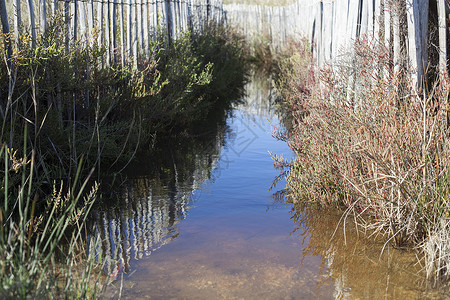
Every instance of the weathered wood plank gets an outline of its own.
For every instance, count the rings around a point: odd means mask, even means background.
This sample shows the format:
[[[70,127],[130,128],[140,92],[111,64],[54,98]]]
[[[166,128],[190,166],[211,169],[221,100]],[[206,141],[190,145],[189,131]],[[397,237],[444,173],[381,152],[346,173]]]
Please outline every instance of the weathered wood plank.
[[[99,31],[98,34],[98,44],[101,45],[103,44],[104,30],[103,32],[104,18],[104,13],[103,8],[104,8],[102,0],[99,0],[97,3],[97,25],[96,25]]]
[[[109,4],[109,0],[102,0],[102,2],[104,6],[103,10],[104,12],[104,18],[103,16],[104,24],[104,28],[105,44],[107,48],[106,51],[106,65],[110,65],[111,61],[111,21],[110,17],[111,13],[111,8]]]
[[[114,0],[110,3],[112,7],[111,12],[111,35],[112,59],[115,64],[117,61],[117,51],[118,47],[117,38],[117,31],[118,27],[117,22],[117,12],[118,0]]]
[[[447,67],[447,36],[446,13],[446,5],[445,0],[438,0],[438,15],[439,37],[439,70],[441,78],[445,78],[448,76]]]
[[[126,64],[125,44],[126,43],[125,38],[125,26],[124,19],[125,21],[124,12],[125,14],[124,5],[124,0],[121,0],[119,5],[120,5],[119,13],[120,23],[120,32],[121,38],[120,38],[121,58],[121,64],[124,68]]]
[[[85,43],[88,37],[87,35],[86,16],[86,11],[85,2],[81,0],[79,3],[79,8],[80,26],[80,31],[82,42]]]
[[[400,1],[396,0],[392,4],[392,16],[393,38],[393,60],[394,70],[393,70],[395,74],[399,74],[398,73],[400,69],[401,57],[400,58],[401,52],[401,20],[400,16],[401,14],[401,10]]]
[[[143,46],[143,16],[142,11],[143,9],[142,0],[136,0],[136,5],[137,5],[136,9],[137,13],[137,21],[136,19],[137,24],[138,42],[138,51],[140,59],[142,56],[143,58],[143,51],[144,53]]]
[[[33,0],[28,0],[29,18],[30,29],[31,35],[31,44],[33,49],[35,48],[37,35],[36,34],[36,27],[35,16]]]
[[[424,72],[423,67],[422,58],[423,52],[421,40],[421,25],[419,1],[417,0],[407,0],[406,5],[408,28],[408,53],[410,64],[411,69],[413,73],[412,76],[413,83],[417,88],[421,84]]]
[[[8,63],[9,62],[12,55],[12,48],[10,36],[10,28],[8,20],[7,9],[5,0],[0,0],[0,17],[2,25],[2,32],[7,38],[4,39],[5,44],[5,48],[7,52]]]
[[[124,0],[127,1],[127,23],[126,27],[127,35],[126,42],[127,46],[126,48],[126,52],[129,57],[131,57],[133,56],[132,47],[132,0]]]
[[[94,9],[93,0],[88,0],[87,5],[87,15],[88,31],[88,35],[89,43],[93,42],[92,41],[92,38],[94,26],[95,19],[94,18]]]
[[[14,11],[14,33],[16,46],[20,44],[20,38],[22,22],[21,17],[21,1],[19,0],[15,0]],[[5,8],[5,13],[6,11],[6,6]]]
[[[132,0],[132,7],[131,5],[132,11],[132,43],[133,63],[134,67],[137,68],[138,62],[138,45],[137,18],[137,0]]]
[[[149,1],[147,0],[144,1],[143,10],[143,44],[144,42],[143,48],[144,54],[144,58],[148,58],[149,56],[149,13],[148,15],[149,7]]]
[[[41,34],[42,34],[46,31],[47,27],[47,11],[46,0],[39,0],[39,12],[40,22],[39,22]]]

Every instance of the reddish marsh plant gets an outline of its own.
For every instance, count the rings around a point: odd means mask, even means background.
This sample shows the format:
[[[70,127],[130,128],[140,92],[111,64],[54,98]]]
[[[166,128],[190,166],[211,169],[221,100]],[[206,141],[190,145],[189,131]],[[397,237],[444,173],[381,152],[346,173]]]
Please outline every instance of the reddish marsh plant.
[[[366,229],[375,234],[385,234],[387,243],[392,241],[399,247],[421,247],[424,251],[427,274],[448,279],[450,274],[449,194],[450,190],[450,149],[447,112],[448,106],[449,82],[447,77],[430,87],[426,87],[419,93],[412,87],[407,70],[393,70],[388,51],[381,46],[365,40],[356,43],[349,59],[336,62],[333,67],[315,71],[311,65],[311,56],[302,48],[289,59],[282,62],[281,70],[289,70],[280,76],[277,86],[284,98],[290,114],[286,125],[290,132],[286,138],[297,157],[290,163],[287,177],[292,200],[345,208]]]

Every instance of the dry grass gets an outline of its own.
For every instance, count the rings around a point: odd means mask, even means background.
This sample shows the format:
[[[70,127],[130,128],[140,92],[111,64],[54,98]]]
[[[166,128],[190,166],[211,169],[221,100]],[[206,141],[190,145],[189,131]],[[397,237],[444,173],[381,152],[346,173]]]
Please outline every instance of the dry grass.
[[[427,273],[430,277],[446,279],[450,278],[449,198],[450,190],[450,148],[447,115],[447,102],[450,86],[447,78],[419,94],[415,90],[408,78],[408,70],[393,73],[388,51],[381,46],[370,41],[362,41],[357,43],[347,59],[340,62],[332,69],[314,70],[305,46],[283,64],[284,74],[278,81],[278,88],[282,93],[290,112],[289,137],[284,136],[297,156],[289,165],[288,179],[292,198],[300,201],[316,203],[322,206],[336,206],[346,208],[368,231],[386,236],[386,243],[393,242],[399,247],[421,248],[425,255]],[[362,215],[370,217],[368,222],[366,218],[357,218]]]

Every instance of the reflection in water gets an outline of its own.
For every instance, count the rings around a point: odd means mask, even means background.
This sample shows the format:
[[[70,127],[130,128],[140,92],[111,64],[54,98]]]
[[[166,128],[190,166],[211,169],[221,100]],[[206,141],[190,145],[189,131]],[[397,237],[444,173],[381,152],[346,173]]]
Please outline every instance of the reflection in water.
[[[290,37],[297,41],[301,38],[305,38],[312,46],[313,52],[319,66],[339,60],[343,54],[355,40],[364,35],[377,36],[374,32],[379,32],[380,23],[376,19],[380,12],[377,5],[374,5],[375,1],[349,0],[297,0],[290,4],[283,6],[273,6],[238,4],[227,4],[223,6],[227,22],[241,28],[246,35],[251,38],[259,37],[264,34],[269,37],[275,49],[279,49],[288,42]],[[276,5],[276,1],[271,1]]]
[[[148,255],[177,236],[177,230],[175,226],[181,219],[185,218],[186,212],[186,206],[189,200],[189,190],[181,191],[177,191],[169,196],[163,197],[157,193],[155,195],[155,188],[154,183],[147,179],[140,179],[134,184],[144,185],[139,188],[133,186],[138,190],[146,191],[145,196],[139,196],[134,193],[130,185],[122,196],[124,203],[123,207],[110,209],[95,213],[95,235],[101,241],[101,249],[97,249],[106,260],[106,272],[111,273],[114,268],[120,265],[125,267],[125,272],[129,272],[129,263],[131,259],[139,259]]]
[[[395,299],[446,298],[436,291],[428,291],[414,254],[387,247],[380,258],[383,243],[359,236],[352,220],[342,222],[338,213],[313,210],[287,203],[283,192],[268,191],[272,180],[277,174],[267,150],[289,156],[290,152],[286,144],[272,138],[270,134],[271,126],[278,121],[265,101],[274,101],[273,93],[261,83],[253,82],[247,86],[246,103],[237,107],[227,120],[207,126],[209,133],[191,143],[186,142],[166,150],[159,158],[151,158],[149,168],[144,164],[133,173],[140,175],[130,180],[120,193],[120,201],[115,207],[105,207],[94,214],[92,221],[95,226],[94,235],[102,241],[95,251],[107,260],[107,274],[117,274],[123,264],[123,299],[294,299]],[[112,285],[108,291],[116,299],[119,290]]]
[[[384,245],[383,239],[378,239],[363,232],[359,234],[352,216],[349,220],[344,220],[341,213],[335,210],[330,210],[307,208],[297,203],[292,209],[293,219],[304,240],[303,259],[310,256],[320,256],[327,265],[328,269],[328,275],[334,282],[334,290],[333,295],[335,299],[421,299],[425,298],[432,299],[443,299],[447,295],[442,291],[427,289],[427,284],[423,270],[414,252],[395,249],[388,245]]]
[[[195,139],[186,138],[174,145],[174,141],[168,142],[169,146],[165,146],[161,152],[132,167],[131,177],[119,192],[119,203],[115,206],[102,208],[93,213],[90,221],[93,225],[92,236],[100,242],[95,250],[99,254],[106,260],[105,269],[105,274],[111,274],[114,270],[123,268],[124,273],[132,271],[130,264],[133,260],[140,260],[174,239],[180,234],[177,226],[180,221],[186,218],[194,192],[206,182],[215,180],[223,170],[217,170],[217,164],[226,141],[226,147],[237,153],[245,150],[249,143],[255,142],[250,130],[247,138],[242,139],[244,131],[240,129],[232,131],[226,123],[226,117],[233,112],[224,111],[214,115],[217,119],[204,126],[208,129],[202,131]],[[275,98],[268,81],[255,80],[249,82],[246,87],[247,96],[244,105],[239,106],[245,112],[239,120],[245,129],[249,122],[260,127],[265,125],[258,123],[272,117],[269,102]],[[222,169],[227,168],[222,165]]]
[[[130,178],[121,190],[117,191],[119,202],[116,206],[102,208],[93,213],[90,221],[94,227],[92,236],[101,242],[95,251],[106,260],[105,273],[110,274],[115,270],[123,266],[126,273],[130,272],[130,261],[141,259],[172,240],[178,236],[177,224],[186,217],[193,194],[204,182],[209,180],[220,156],[227,130],[224,120],[227,112],[223,112],[219,120],[209,126],[207,131],[197,138],[185,138],[174,145],[173,141],[169,142],[170,147],[165,147],[162,151],[132,167],[129,173]]]
[[[255,78],[255,79],[246,84],[245,90],[246,92],[246,96],[244,99],[244,103],[238,107],[240,111],[244,112],[247,117],[251,117],[254,121],[258,119],[264,122],[269,119],[270,120],[275,118],[275,112],[273,108],[273,104],[277,99],[279,97],[277,93],[272,87],[270,78]]]
[[[332,281],[327,277],[321,276],[327,271],[319,257],[310,257],[300,262],[301,248],[299,244],[300,236],[291,233],[293,226],[289,213],[290,206],[283,203],[275,203],[271,200],[272,192],[268,191],[272,181],[279,171],[274,169],[268,150],[289,155],[290,151],[285,143],[277,141],[271,137],[271,125],[276,125],[277,121],[267,102],[273,101],[273,94],[267,86],[261,83],[253,82],[247,86],[247,94],[244,105],[238,106],[228,119],[225,140],[216,169],[211,172],[213,180],[209,180],[192,194],[195,199],[195,208],[188,211],[186,220],[175,225],[179,236],[147,258],[134,261],[133,270],[124,276],[122,297],[126,298],[141,299],[148,298],[159,299],[287,299],[329,297],[332,291]]]

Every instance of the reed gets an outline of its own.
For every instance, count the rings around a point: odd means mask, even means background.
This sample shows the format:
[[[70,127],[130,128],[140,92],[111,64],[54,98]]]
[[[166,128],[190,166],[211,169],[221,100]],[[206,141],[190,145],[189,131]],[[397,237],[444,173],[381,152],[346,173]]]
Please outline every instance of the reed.
[[[84,192],[88,182],[89,176],[82,182],[81,186],[77,189],[81,167],[78,170],[71,187],[65,187],[63,183],[53,183],[53,191],[50,195],[42,196],[36,190],[36,159],[35,150],[27,151],[27,126],[25,128],[23,153],[30,153],[26,156],[18,158],[16,151],[4,144],[0,147],[0,159],[2,167],[2,204],[0,208],[0,294],[2,298],[69,298],[96,298],[101,292],[104,283],[100,272],[101,262],[95,260],[83,247],[85,219],[96,197],[97,185],[94,185],[88,193]]]

